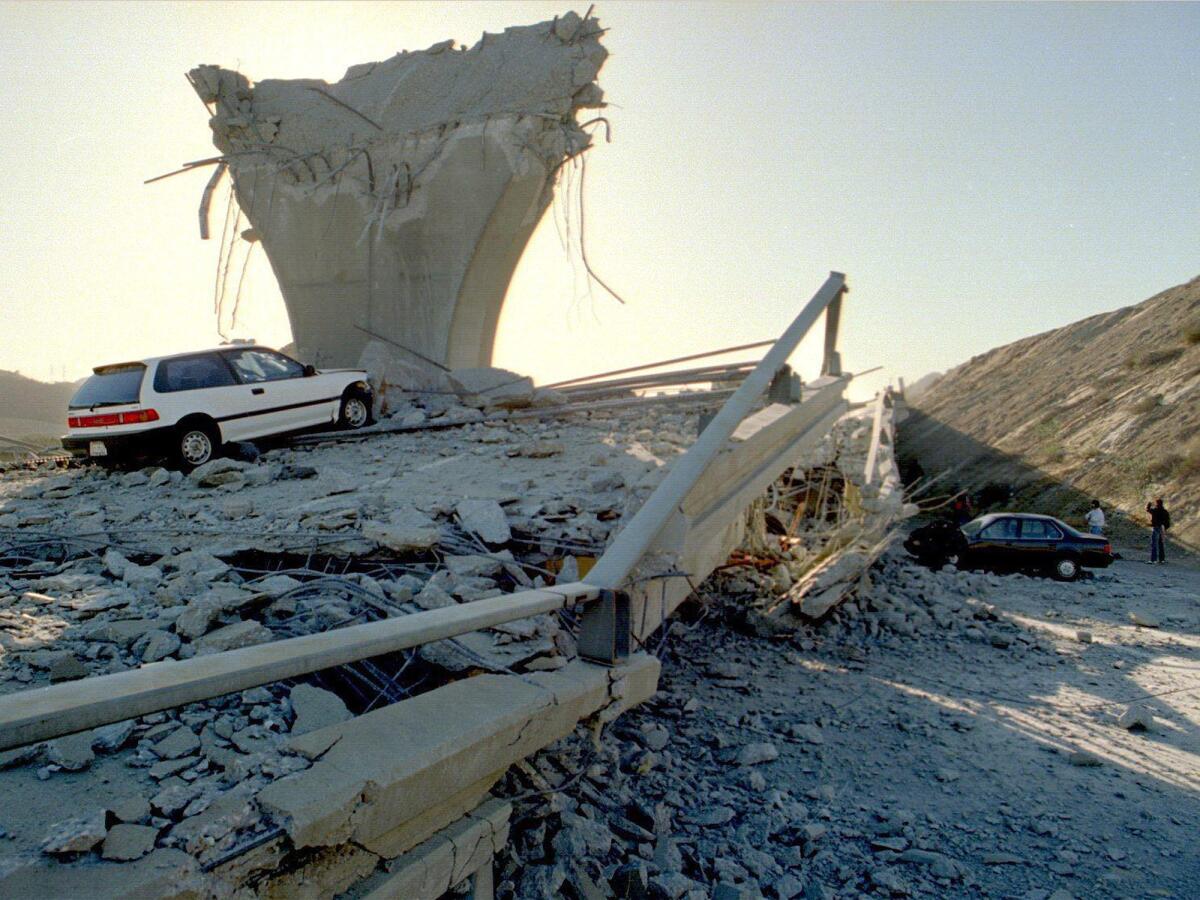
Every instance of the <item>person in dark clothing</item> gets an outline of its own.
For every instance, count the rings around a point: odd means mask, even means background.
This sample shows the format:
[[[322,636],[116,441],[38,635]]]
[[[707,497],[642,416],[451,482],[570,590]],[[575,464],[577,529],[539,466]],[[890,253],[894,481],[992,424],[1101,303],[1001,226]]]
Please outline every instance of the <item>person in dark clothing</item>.
[[[1163,499],[1159,497],[1153,505],[1147,503],[1146,510],[1150,516],[1152,529],[1150,551],[1150,563],[1166,564],[1165,550],[1165,533],[1170,527],[1170,516],[1168,511],[1165,507]]]
[[[971,520],[972,516],[972,509],[969,496],[964,493],[954,499],[952,506],[952,516],[956,525],[960,526]]]

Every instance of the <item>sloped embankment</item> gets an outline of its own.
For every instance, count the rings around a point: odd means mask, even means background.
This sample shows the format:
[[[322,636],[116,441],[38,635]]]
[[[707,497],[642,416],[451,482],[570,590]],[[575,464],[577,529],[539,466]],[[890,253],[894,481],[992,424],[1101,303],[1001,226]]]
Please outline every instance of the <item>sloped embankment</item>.
[[[913,415],[900,434],[900,451],[904,462],[929,474],[951,468],[949,484],[983,492],[985,498],[1078,520],[1092,497],[1140,522],[1147,499],[1162,494],[1173,511],[1175,537],[1194,547],[1200,545],[1200,277],[1132,306],[1096,316],[992,350],[952,370],[912,402]]]

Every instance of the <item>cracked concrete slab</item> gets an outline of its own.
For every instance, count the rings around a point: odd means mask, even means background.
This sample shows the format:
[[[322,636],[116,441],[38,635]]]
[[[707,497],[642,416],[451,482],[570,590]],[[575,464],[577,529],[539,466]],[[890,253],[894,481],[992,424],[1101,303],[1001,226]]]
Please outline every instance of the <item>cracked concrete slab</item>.
[[[578,722],[605,708],[627,708],[648,698],[656,688],[659,663],[654,657],[639,653],[614,671],[577,661],[556,672],[519,676],[486,675],[467,679],[296,739],[294,744],[325,743],[333,733],[337,742],[309,769],[267,785],[258,795],[259,806],[282,822],[296,847],[336,845],[350,839],[364,844],[431,810],[500,770],[570,732]],[[624,694],[617,700],[611,695],[613,681],[624,682]]]

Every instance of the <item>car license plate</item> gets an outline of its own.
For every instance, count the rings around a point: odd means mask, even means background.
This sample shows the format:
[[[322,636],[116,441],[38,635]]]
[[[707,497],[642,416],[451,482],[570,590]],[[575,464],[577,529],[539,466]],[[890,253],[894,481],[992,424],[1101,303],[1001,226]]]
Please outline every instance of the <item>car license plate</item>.
[[[95,457],[103,457],[108,455],[106,445],[101,441],[89,441],[89,455]]]

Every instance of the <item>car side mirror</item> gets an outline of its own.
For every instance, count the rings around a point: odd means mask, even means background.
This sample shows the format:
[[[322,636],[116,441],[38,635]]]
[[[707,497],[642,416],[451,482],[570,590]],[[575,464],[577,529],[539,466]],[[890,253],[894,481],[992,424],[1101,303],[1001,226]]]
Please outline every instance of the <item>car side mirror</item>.
[[[316,375],[317,371],[315,367],[310,364],[304,365],[303,374],[306,377],[311,377]]]

